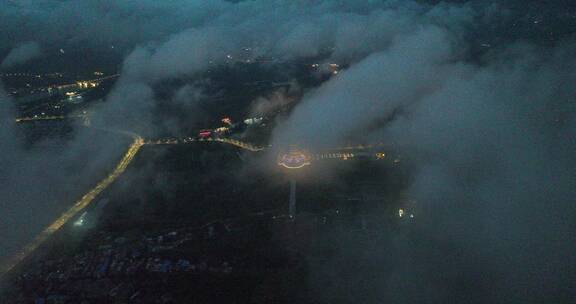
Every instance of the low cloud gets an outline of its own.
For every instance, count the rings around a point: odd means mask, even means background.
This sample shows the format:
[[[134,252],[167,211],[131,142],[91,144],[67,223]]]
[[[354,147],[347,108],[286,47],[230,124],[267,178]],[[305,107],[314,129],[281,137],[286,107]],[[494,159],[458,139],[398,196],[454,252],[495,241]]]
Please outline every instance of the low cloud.
[[[0,65],[3,69],[9,68],[26,63],[26,62],[40,56],[42,52],[39,44],[35,42],[28,42],[19,45],[10,51],[6,57],[5,57]]]
[[[426,32],[437,31],[439,36],[447,26],[460,27],[472,26],[475,15],[484,13],[471,10],[468,6],[430,6],[410,1],[401,3],[388,0],[380,4],[345,2],[340,5],[324,2],[247,1],[232,5],[228,3],[219,7],[213,18],[205,20],[201,25],[189,28],[135,48],[124,61],[121,78],[112,94],[107,98],[113,116],[141,117],[136,125],[151,126],[156,106],[165,103],[152,93],[159,83],[176,79],[200,77],[207,70],[242,62],[263,59],[281,64],[305,59],[318,58],[326,62],[336,62],[342,65],[352,64],[383,50],[387,50],[397,40],[415,33],[422,33],[422,39],[436,39]],[[403,49],[415,53],[426,45],[419,45],[416,37]],[[124,124],[123,128],[130,128],[134,126],[132,119],[113,119]],[[110,112],[104,111],[101,119],[106,120]],[[421,53],[426,57],[440,55]],[[129,96],[130,92],[135,92],[136,99]],[[144,92],[148,92],[146,97],[140,96]],[[444,50],[430,50],[435,53]],[[402,54],[397,54],[398,58],[402,59]],[[418,68],[417,61],[413,67]]]
[[[576,236],[573,224],[574,212],[570,200],[576,193],[573,185],[576,179],[572,171],[576,163],[572,152],[576,146],[570,135],[576,131],[576,108],[572,105],[576,90],[567,84],[576,81],[573,71],[576,61],[572,57],[576,42],[569,38],[555,46],[539,46],[531,43],[510,41],[507,46],[491,51],[479,60],[463,56],[469,46],[464,34],[441,26],[429,25],[396,36],[388,47],[354,63],[322,86],[305,95],[289,117],[280,123],[275,131],[274,147],[295,143],[308,147],[332,147],[347,142],[385,142],[396,148],[416,170],[406,195],[417,201],[422,213],[418,215],[427,225],[418,230],[417,242],[447,246],[433,249],[407,247],[393,241],[384,241],[387,258],[381,257],[377,248],[364,253],[340,252],[336,258],[379,264],[388,271],[369,290],[384,298],[397,297],[400,301],[412,302],[421,297],[432,297],[441,302],[463,294],[449,287],[474,281],[476,287],[468,299],[485,299],[496,302],[503,297],[515,302],[570,298],[575,261],[572,253],[576,248],[571,240]],[[368,279],[361,273],[354,273],[342,280],[329,266],[322,269],[323,277],[315,276],[318,281],[332,281],[339,285]],[[405,268],[387,268],[395,258]],[[495,289],[485,288],[492,280],[498,283]],[[418,277],[418,289],[411,285],[414,276]],[[410,290],[409,296],[397,290]],[[444,283],[439,283],[439,270]],[[454,258],[453,251],[461,253]],[[442,258],[452,256],[449,261]]]
[[[14,119],[16,115],[12,106],[13,102],[3,91],[0,83],[0,190],[2,197],[0,204],[0,262],[9,255],[13,254],[41,230],[47,226],[88,189],[112,167],[130,140],[101,131],[78,128],[71,134],[72,139],[68,141],[58,138],[49,137],[30,145],[25,140],[27,133],[34,132],[35,135],[49,133],[51,128],[57,128],[63,126],[30,125],[33,131],[25,126],[17,127]]]

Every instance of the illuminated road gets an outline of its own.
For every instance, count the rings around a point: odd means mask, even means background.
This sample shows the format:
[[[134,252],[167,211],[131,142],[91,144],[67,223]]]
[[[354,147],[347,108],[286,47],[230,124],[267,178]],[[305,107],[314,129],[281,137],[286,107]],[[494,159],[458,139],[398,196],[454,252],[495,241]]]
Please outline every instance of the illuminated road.
[[[62,120],[72,118],[80,118],[84,119],[88,117],[87,116],[83,114],[79,114],[77,115],[71,115],[65,116],[61,115],[55,116],[43,116],[27,117],[23,117],[17,118],[16,117],[15,122],[20,123],[24,122],[41,121]]]
[[[200,139],[189,137],[184,138],[170,138],[154,140],[147,141],[145,144],[154,145],[175,145],[191,143],[196,142],[218,142],[235,146],[236,147],[253,152],[256,152],[264,150],[264,147],[260,147],[249,143],[233,139],[227,138],[210,138]]]
[[[385,144],[381,143],[371,144],[352,146],[348,146],[331,149],[325,152],[319,152],[311,155],[312,160],[335,159],[347,160],[358,157],[366,157],[378,159],[384,159],[387,155],[382,152],[358,152],[365,150],[373,150],[380,147],[385,147]],[[219,142],[231,145],[253,152],[264,151],[266,147],[257,146],[250,143],[228,138],[200,138],[186,137],[184,138],[167,138],[151,140],[146,141],[145,144],[150,145],[176,145],[200,142]]]
[[[120,74],[113,74],[115,75],[111,75],[104,77],[88,80],[82,81],[78,81],[74,83],[60,85],[56,85],[48,87],[49,88],[61,90],[82,88],[83,86],[88,87],[90,83],[91,84],[98,84],[103,81],[106,80],[116,78],[120,76]]]
[[[250,143],[228,138],[194,138],[190,137],[182,138],[168,138],[144,141],[144,139],[138,135],[130,132],[105,129],[101,130],[127,135],[134,138],[133,142],[113,171],[80,199],[70,208],[44,230],[22,249],[5,263],[0,269],[0,278],[11,270],[30,255],[71,219],[75,217],[88,206],[93,202],[96,197],[116,180],[125,170],[143,145],[176,145],[193,143],[198,142],[217,142],[234,146],[248,151],[255,152],[261,151],[266,148],[257,146]],[[361,150],[373,148],[382,144],[366,145],[362,146],[346,147],[333,150],[345,150],[348,152],[336,152],[316,154],[312,158],[316,160],[335,158],[344,160],[358,156],[360,154],[350,152],[350,150]],[[23,118],[16,119],[16,122],[20,122],[40,120],[59,120],[69,118],[86,118],[86,115],[76,115],[74,116],[50,116]],[[377,159],[384,158],[384,153],[375,153]]]
[[[249,143],[244,142],[232,139],[224,138],[215,138],[217,139],[213,139],[213,141],[219,142],[235,146],[252,152],[256,152],[264,150],[264,148],[255,146]]]
[[[131,132],[119,131],[114,132],[134,137],[134,141],[115,168],[107,177],[102,180],[71,207],[52,223],[29,243],[7,261],[0,269],[0,278],[11,270],[30,255],[71,219],[75,217],[83,210],[93,202],[96,197],[116,180],[125,170],[143,145],[184,144],[194,142],[219,142],[235,146],[250,151],[254,152],[263,150],[263,148],[247,143],[232,139],[222,138],[217,138],[197,139],[188,137],[183,139],[163,139],[145,142],[143,138]],[[53,117],[49,119],[45,116],[47,120],[63,119],[66,117]],[[103,130],[111,131],[106,129]]]
[[[115,168],[112,173],[102,180],[71,207],[58,218],[21,250],[10,259],[7,262],[0,270],[0,277],[11,270],[31,254],[47,240],[51,236],[70,220],[87,207],[96,197],[119,177],[126,169],[140,149],[144,145],[144,141],[140,136],[135,136],[134,141]]]

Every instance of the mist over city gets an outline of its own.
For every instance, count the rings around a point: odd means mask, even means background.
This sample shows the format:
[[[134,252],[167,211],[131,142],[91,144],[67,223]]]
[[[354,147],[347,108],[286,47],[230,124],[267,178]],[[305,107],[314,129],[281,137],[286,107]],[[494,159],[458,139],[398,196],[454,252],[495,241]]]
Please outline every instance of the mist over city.
[[[452,1],[412,0],[172,0],[168,1],[58,0],[0,0],[0,303],[573,303],[576,298],[576,153],[576,3],[566,0],[466,0]]]

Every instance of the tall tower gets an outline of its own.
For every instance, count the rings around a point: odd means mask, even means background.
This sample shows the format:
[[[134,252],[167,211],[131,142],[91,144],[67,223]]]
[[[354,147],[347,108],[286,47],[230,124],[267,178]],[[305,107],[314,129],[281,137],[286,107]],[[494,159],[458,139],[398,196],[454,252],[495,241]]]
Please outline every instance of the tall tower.
[[[289,214],[290,218],[293,218],[295,216],[296,212],[296,180],[293,178],[291,178],[290,181],[290,188],[289,207]]]
[[[278,159],[278,164],[291,172],[288,172],[290,180],[289,204],[288,209],[290,218],[294,218],[296,214],[296,180],[295,171],[304,167],[310,165],[311,158],[308,153],[304,151],[296,149],[293,147],[291,147],[288,152],[279,154]]]

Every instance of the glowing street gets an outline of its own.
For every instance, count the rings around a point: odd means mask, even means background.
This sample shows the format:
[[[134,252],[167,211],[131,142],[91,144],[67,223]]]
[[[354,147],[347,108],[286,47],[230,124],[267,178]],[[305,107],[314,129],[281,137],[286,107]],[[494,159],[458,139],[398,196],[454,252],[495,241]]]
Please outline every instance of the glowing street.
[[[20,251],[11,258],[0,270],[0,276],[7,273],[29,256],[72,218],[73,218],[93,202],[95,198],[118,178],[126,169],[145,142],[141,137],[135,137],[134,141],[115,168],[112,173],[102,180],[71,207],[45,229]]]

